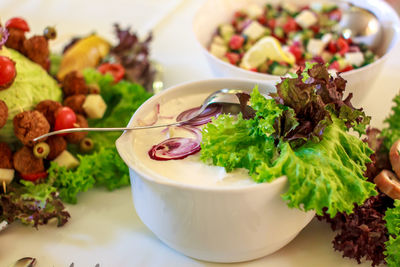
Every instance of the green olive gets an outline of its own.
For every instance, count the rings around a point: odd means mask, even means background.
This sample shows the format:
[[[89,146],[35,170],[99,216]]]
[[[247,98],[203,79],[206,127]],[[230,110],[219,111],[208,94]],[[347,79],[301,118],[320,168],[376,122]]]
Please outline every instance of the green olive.
[[[38,143],[34,146],[33,151],[34,156],[38,158],[46,158],[48,155],[50,151],[50,148],[48,144],[44,142],[39,142],[41,143]]]
[[[91,151],[92,149],[93,151],[94,145],[94,144],[91,138],[86,137],[84,138],[80,141],[80,147],[81,151],[86,153]]]
[[[44,29],[44,33],[43,34],[45,38],[49,40],[53,40],[57,37],[57,33],[54,27],[51,27],[49,26]]]

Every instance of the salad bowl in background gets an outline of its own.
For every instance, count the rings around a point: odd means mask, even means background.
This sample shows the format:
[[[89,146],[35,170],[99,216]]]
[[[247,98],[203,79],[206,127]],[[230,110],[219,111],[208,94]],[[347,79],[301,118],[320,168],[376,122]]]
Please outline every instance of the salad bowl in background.
[[[259,5],[263,5],[267,3],[275,4],[281,2],[277,0],[208,0],[199,9],[193,21],[193,30],[196,38],[202,50],[206,57],[210,67],[215,75],[219,77],[240,77],[261,80],[280,80],[280,76],[255,72],[241,68],[226,62],[213,55],[208,51],[208,47],[216,30],[220,24],[228,22],[232,19],[234,12],[254,3]],[[373,87],[375,79],[383,68],[386,60],[393,54],[393,50],[399,42],[400,32],[400,21],[396,12],[390,5],[383,1],[371,0],[342,0],[372,11],[376,15],[382,26],[383,31],[383,35],[381,43],[374,51],[379,57],[376,61],[363,67],[346,72],[341,75],[348,83],[347,87],[348,92],[352,92],[354,96],[353,101],[357,105],[363,98]],[[300,6],[309,4],[316,1],[310,0],[285,0],[285,2],[293,3]],[[329,2],[325,0],[320,0],[317,2]]]
[[[117,149],[122,158],[129,167],[134,205],[138,215],[144,224],[160,239],[169,246],[186,255],[198,259],[216,262],[239,262],[259,258],[277,251],[295,238],[314,216],[314,212],[304,212],[300,210],[288,208],[281,196],[287,189],[288,184],[286,177],[281,177],[270,183],[252,184],[236,186],[204,186],[181,183],[165,177],[156,173],[141,162],[141,158],[135,154],[133,141],[138,131],[127,131],[116,142]],[[260,91],[265,93],[275,91],[274,83],[270,81],[256,81],[248,79],[220,78],[179,84],[154,96],[144,103],[132,117],[129,126],[136,125],[140,120],[153,111],[154,105],[179,97],[196,93],[200,91],[209,94],[222,88],[245,89],[250,91],[257,83]],[[199,99],[197,104],[201,104],[204,99]]]

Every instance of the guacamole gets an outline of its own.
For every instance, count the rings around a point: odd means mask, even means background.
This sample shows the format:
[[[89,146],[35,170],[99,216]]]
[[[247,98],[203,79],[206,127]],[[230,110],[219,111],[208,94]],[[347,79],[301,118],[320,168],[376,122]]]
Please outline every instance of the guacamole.
[[[7,123],[0,131],[0,142],[12,143],[17,141],[13,131],[13,125],[12,120],[15,115],[23,111],[32,110],[40,101],[48,99],[61,102],[62,98],[62,91],[55,80],[39,65],[33,62],[15,50],[4,47],[0,50],[0,55],[8,57],[15,61],[17,74],[13,84],[8,89],[0,91],[0,99],[4,101],[7,104],[9,113]]]

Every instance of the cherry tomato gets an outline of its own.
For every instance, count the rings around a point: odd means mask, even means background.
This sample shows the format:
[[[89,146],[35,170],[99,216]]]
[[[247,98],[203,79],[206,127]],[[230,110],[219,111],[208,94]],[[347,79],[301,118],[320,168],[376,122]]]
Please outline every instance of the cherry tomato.
[[[316,34],[318,34],[320,31],[320,26],[318,25],[314,25],[310,26],[310,29]]]
[[[297,62],[302,59],[302,53],[303,55],[301,48],[295,45],[293,45],[289,47],[289,52],[290,52],[295,56],[296,60],[296,62]]]
[[[63,107],[56,111],[54,130],[56,130],[54,131],[65,129],[74,128],[74,124],[76,123],[76,115],[74,111],[71,108],[67,107]],[[62,135],[62,136],[67,134],[59,134]]]
[[[120,64],[116,63],[103,63],[98,67],[98,71],[102,73],[103,74],[110,73],[114,78],[114,82],[116,83],[120,81],[124,76],[125,75],[125,71],[124,67]]]
[[[243,36],[239,35],[233,35],[230,40],[229,43],[229,47],[234,50],[236,50],[240,49],[243,45],[245,40]]]
[[[236,65],[240,58],[240,55],[236,53],[226,53],[226,55],[225,55],[228,59],[231,64]]]
[[[348,43],[344,38],[340,37],[337,42],[337,45],[339,49],[339,52],[342,56],[349,51],[349,45]]]
[[[4,56],[0,56],[0,86],[6,86],[10,84],[14,79],[16,75],[15,62],[13,61],[9,58]]]
[[[20,174],[22,179],[29,181],[31,181],[33,182],[39,179],[46,178],[48,174],[45,170],[44,172],[35,173],[25,174]]]
[[[296,31],[298,28],[298,26],[294,18],[289,17],[287,21],[283,26],[283,29],[286,34],[290,33],[291,32]]]
[[[25,19],[19,17],[15,17],[10,19],[5,23],[5,27],[8,28],[12,28],[19,29],[25,32],[29,32],[30,30],[29,26]]]

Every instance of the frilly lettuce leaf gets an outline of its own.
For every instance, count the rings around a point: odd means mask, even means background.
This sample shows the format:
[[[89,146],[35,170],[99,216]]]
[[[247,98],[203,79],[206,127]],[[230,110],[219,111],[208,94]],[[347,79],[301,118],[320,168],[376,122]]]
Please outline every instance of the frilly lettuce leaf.
[[[84,155],[77,154],[81,164],[74,170],[68,170],[53,164],[49,170],[49,180],[60,192],[60,197],[65,201],[69,203],[77,203],[77,196],[80,192],[84,192],[96,185],[105,187],[109,190],[113,190],[130,184],[128,169],[120,157],[115,147],[115,141],[120,136],[121,132],[111,132],[101,133],[93,132],[88,135],[95,143],[95,150],[92,154]],[[98,84],[101,90],[101,94],[107,105],[107,111],[102,119],[88,121],[91,127],[119,127],[122,125],[127,125],[132,115],[136,110],[145,100],[151,96],[142,86],[125,81],[114,84],[112,75],[103,75],[93,69],[89,69],[84,72],[85,81],[89,84]]]
[[[252,108],[256,111],[256,117],[245,121],[240,113],[236,118],[228,115],[221,115],[205,126],[203,132],[201,158],[204,162],[223,167],[229,172],[236,168],[244,168],[248,170],[251,177],[258,182],[270,182],[283,175],[287,176],[289,183],[289,190],[282,196],[289,206],[305,210],[315,210],[317,214],[322,215],[323,209],[327,207],[327,213],[333,216],[338,212],[344,212],[351,213],[355,203],[361,204],[369,197],[377,194],[374,184],[367,182],[363,175],[366,170],[366,164],[371,161],[369,157],[373,151],[363,142],[356,137],[349,134],[344,121],[337,118],[335,114],[330,113],[331,124],[325,127],[322,140],[318,142],[310,139],[300,146],[292,146],[290,142],[284,139],[282,134],[285,124],[285,119],[289,120],[287,128],[294,129],[298,124],[292,108],[278,104],[274,99],[265,99],[255,87],[250,99]]]
[[[384,219],[386,221],[386,225],[388,232],[389,236],[389,240],[385,243],[386,247],[386,251],[384,253],[386,262],[389,267],[396,267],[400,266],[400,200],[395,200],[394,204],[394,208],[388,209],[386,212]]]
[[[347,133],[343,123],[339,120],[332,116],[334,122],[326,128],[323,138],[319,143],[309,142],[293,151],[288,142],[283,142],[279,143],[280,155],[272,164],[263,163],[257,167],[256,172],[259,175],[252,177],[258,182],[269,182],[283,175],[287,176],[289,183],[289,190],[281,196],[288,202],[288,206],[304,209],[306,211],[311,210],[315,210],[318,215],[322,215],[325,207],[327,208],[327,213],[333,217],[338,212],[342,212],[351,213],[354,207],[354,203],[361,204],[369,197],[377,194],[374,184],[367,182],[363,175],[366,170],[366,163],[370,162],[369,156],[373,153],[366,144],[357,138]]]
[[[384,144],[388,151],[389,151],[393,143],[399,139],[400,139],[400,119],[399,121],[400,115],[400,94],[399,94],[394,97],[393,101],[395,105],[392,108],[392,114],[388,117],[386,118],[384,122],[387,123],[387,127],[386,127],[382,130],[381,134],[384,138]]]
[[[20,221],[24,224],[35,226],[46,224],[51,219],[55,218],[58,222],[58,226],[61,226],[65,224],[70,216],[68,212],[64,208],[64,206],[57,194],[56,188],[48,184],[35,184],[31,182],[21,180],[21,185],[13,185],[16,187],[10,188],[10,193],[1,195],[0,200],[2,211],[0,218],[10,223],[16,220]]]

